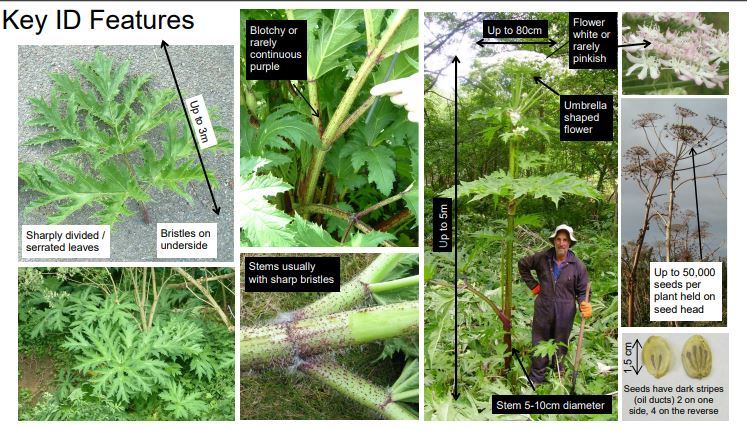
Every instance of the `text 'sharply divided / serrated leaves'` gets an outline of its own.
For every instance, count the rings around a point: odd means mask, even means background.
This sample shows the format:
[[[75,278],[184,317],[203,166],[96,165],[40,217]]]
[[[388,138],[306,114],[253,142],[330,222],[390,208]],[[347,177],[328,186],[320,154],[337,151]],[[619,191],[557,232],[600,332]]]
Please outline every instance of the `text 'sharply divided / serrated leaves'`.
[[[54,84],[48,103],[43,97],[29,100],[36,115],[29,125],[46,127],[46,131],[27,141],[26,145],[60,144],[60,149],[44,163],[19,162],[19,176],[25,188],[43,195],[30,202],[27,211],[49,206],[55,210],[48,218],[48,223],[61,223],[78,211],[90,207],[99,208],[92,217],[99,224],[113,224],[135,213],[127,206],[136,202],[140,204],[149,201],[152,189],[173,191],[191,202],[191,197],[184,189],[190,182],[202,180],[203,174],[196,160],[192,141],[180,110],[166,108],[178,98],[174,89],[153,89],[148,87],[149,75],[127,77],[129,62],[115,65],[113,60],[98,51],[91,62],[75,62],[78,75],[51,74]],[[152,144],[149,132],[160,133],[158,144]],[[218,147],[224,150],[228,142],[220,140]]]

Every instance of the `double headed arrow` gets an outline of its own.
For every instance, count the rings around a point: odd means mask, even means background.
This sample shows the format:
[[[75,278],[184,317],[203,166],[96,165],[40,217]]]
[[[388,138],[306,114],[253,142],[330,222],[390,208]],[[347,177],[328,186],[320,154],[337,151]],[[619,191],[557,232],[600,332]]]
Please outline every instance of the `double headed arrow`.
[[[540,42],[536,41],[528,42],[530,41],[524,42],[507,42],[487,41],[483,38],[475,43],[484,48],[485,45],[491,45],[512,44],[535,45],[547,45],[550,47],[554,46],[557,42],[552,39],[548,39],[548,41]]]
[[[175,72],[167,49],[168,43],[162,40],[161,44],[161,48],[164,49],[175,84],[185,116],[194,144],[202,169],[214,206],[212,210],[217,215],[219,215],[221,208],[217,204],[207,173],[194,132],[191,121],[189,117],[185,103],[176,78]]]
[[[616,46],[619,48],[626,47],[643,46],[645,50],[648,46],[652,43],[644,38],[643,42],[639,43],[633,43],[620,45]],[[569,43],[569,41],[566,41],[558,48],[554,51],[552,53],[548,54],[546,58],[548,58],[552,56],[559,51]]]
[[[458,278],[457,261],[458,257],[457,246],[458,218],[457,219],[458,205],[457,191],[458,181],[458,157],[457,146],[458,136],[457,132],[458,97],[458,76],[457,67],[460,62],[459,57],[455,56],[452,61],[454,65],[454,174],[455,184],[454,207],[454,239],[453,243],[454,249],[454,388],[452,394],[454,400],[458,399],[460,395],[458,391],[458,313]]]
[[[633,370],[637,376],[639,374],[643,367],[639,362],[640,350],[642,346],[639,340],[637,338],[633,345],[633,348],[635,356],[635,365],[631,368],[633,369],[625,369],[625,373],[626,372],[630,370]]]

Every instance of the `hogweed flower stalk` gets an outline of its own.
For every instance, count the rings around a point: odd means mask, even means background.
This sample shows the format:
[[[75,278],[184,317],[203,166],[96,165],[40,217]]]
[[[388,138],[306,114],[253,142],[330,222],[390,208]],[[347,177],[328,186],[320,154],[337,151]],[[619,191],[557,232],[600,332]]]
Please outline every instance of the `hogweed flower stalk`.
[[[652,43],[647,49],[639,46],[624,48],[626,56],[633,64],[627,70],[626,77],[636,72],[639,80],[651,79],[656,80],[660,77],[663,70],[670,70],[681,81],[691,81],[698,85],[703,85],[708,88],[718,87],[723,89],[723,83],[728,79],[728,75],[721,72],[721,65],[729,63],[729,34],[714,28],[712,24],[706,24],[702,15],[698,13],[627,13],[626,18],[643,18],[641,25],[623,28],[623,44],[640,43],[646,40]]]

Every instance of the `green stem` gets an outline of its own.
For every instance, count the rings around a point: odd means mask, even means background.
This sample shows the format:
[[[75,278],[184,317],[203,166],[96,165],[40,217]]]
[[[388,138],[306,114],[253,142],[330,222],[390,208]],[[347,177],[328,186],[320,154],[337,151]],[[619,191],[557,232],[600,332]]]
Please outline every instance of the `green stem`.
[[[404,190],[377,203],[357,213],[356,217],[361,218],[380,208],[390,204],[399,200],[414,187],[414,181]]]
[[[416,333],[418,329],[419,311],[417,301],[410,301],[339,313],[261,327],[243,329],[241,334],[240,349],[241,367],[263,367],[272,364],[290,365],[297,360],[301,360],[325,352]]]
[[[413,286],[417,287],[420,279],[419,275],[414,275],[409,277],[388,281],[369,284],[368,288],[371,293],[380,293],[398,289],[401,288],[413,287]]]
[[[308,218],[308,215],[316,213],[331,216],[348,221],[354,220],[353,224],[357,229],[366,234],[376,230],[375,229],[357,218],[356,214],[347,212],[327,205],[319,204],[311,204],[299,209],[299,210],[304,216]],[[383,241],[382,244],[388,247],[397,247],[397,245],[390,241]]]
[[[418,420],[417,414],[411,409],[394,401],[386,389],[373,384],[367,380],[347,370],[336,364],[328,362],[319,362],[315,363],[306,363],[299,368],[303,371],[362,405],[383,415],[388,419],[405,420]]]
[[[375,42],[374,25],[372,11],[365,9],[363,11],[364,17],[367,45],[367,53],[369,53],[373,50],[375,46]]]
[[[323,202],[325,200],[329,185],[331,181],[332,176],[330,175],[326,175],[324,179],[321,194]]]
[[[370,107],[377,98],[373,96],[371,96],[363,102],[359,107],[344,120],[338,129],[336,134],[332,139],[333,142],[338,140]]]
[[[328,123],[322,137],[321,148],[314,153],[305,184],[306,188],[303,197],[302,206],[307,205],[311,203],[325,156],[334,142],[333,138],[337,135],[338,130],[351,108],[366,80],[379,60],[379,56],[404,21],[409,11],[407,8],[398,11],[383,34],[375,49],[364,60],[342,98],[337,108]]]
[[[349,309],[356,304],[361,302],[369,295],[369,290],[368,285],[382,281],[408,254],[381,254],[364,270],[351,280],[343,285],[338,292],[328,294],[316,301],[295,312],[292,316],[292,320],[307,318],[326,315],[344,310]]]
[[[318,117],[313,115],[311,116],[313,126],[318,130],[319,135],[322,136],[324,129],[321,122],[321,114],[319,98],[318,93],[318,85],[316,80],[311,81],[307,81],[309,90],[309,97],[310,103],[313,108],[319,115]]]
[[[515,229],[515,217],[518,200],[513,198],[509,200],[507,210],[507,237],[505,243],[505,266],[503,300],[503,312],[510,322],[511,321],[512,309],[512,292],[513,270],[513,249]],[[511,139],[509,142],[509,169],[508,173],[511,178],[516,178],[518,169],[517,162],[517,139]],[[512,351],[512,340],[511,331],[510,329],[504,333],[504,342],[507,347],[507,351]],[[512,360],[510,355],[505,358],[504,366],[507,370],[510,366]]]
[[[403,198],[405,194],[409,192],[413,187],[415,183],[413,182],[404,190],[377,203],[357,213],[350,213],[330,206],[319,204],[311,204],[299,209],[305,217],[316,212],[324,215],[333,216],[348,221],[352,221],[355,226],[364,233],[369,233],[375,229],[359,220],[363,217],[382,207],[386,206]],[[326,177],[322,190],[327,186]],[[347,230],[342,240],[344,242],[347,235]],[[386,246],[395,246],[393,244]]]

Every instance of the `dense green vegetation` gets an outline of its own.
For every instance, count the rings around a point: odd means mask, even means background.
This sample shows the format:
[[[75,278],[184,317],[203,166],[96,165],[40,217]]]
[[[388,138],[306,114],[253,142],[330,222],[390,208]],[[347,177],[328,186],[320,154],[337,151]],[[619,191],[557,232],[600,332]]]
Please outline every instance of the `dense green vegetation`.
[[[418,70],[418,13],[406,10],[243,10],[241,14],[241,184],[239,190],[239,208],[242,246],[415,246],[417,242],[418,125],[407,120],[407,112],[384,98],[378,100],[369,93],[374,85],[415,74]],[[306,20],[308,55],[306,80],[246,80],[245,36],[247,19]]]
[[[234,329],[232,319],[234,273],[227,269],[99,268],[28,268],[19,270],[19,420],[230,420],[234,419]]]
[[[617,232],[616,215],[617,141],[581,142],[558,140],[559,97],[534,82],[535,75],[563,94],[616,94],[615,71],[597,70],[569,71],[562,46],[479,48],[478,58],[470,65],[460,64],[458,95],[458,245],[459,297],[457,313],[458,341],[454,346],[454,253],[427,255],[425,310],[425,418],[442,420],[479,419],[614,419],[616,415],[581,416],[577,415],[539,416],[493,415],[490,406],[490,395],[533,393],[516,360],[510,359],[513,348],[528,369],[532,355],[552,357],[559,346],[552,341],[530,346],[534,297],[515,273],[518,258],[550,247],[547,238],[557,224],[566,223],[574,227],[579,242],[572,250],[586,264],[592,283],[593,317],[586,322],[584,347],[575,391],[580,394],[609,394],[617,392]],[[426,188],[426,218],[430,220],[432,196],[454,197],[454,90],[435,74],[426,77]],[[482,16],[470,14],[426,14],[426,25],[442,29],[437,33],[478,38]],[[501,14],[501,19],[549,19],[552,39],[567,40],[567,14],[529,14]],[[546,382],[535,389],[537,394],[568,394],[572,371],[560,377],[557,371],[549,370]],[[426,70],[437,70],[455,54],[465,57],[463,52],[449,52],[450,42],[448,38],[425,44],[432,47],[433,67],[426,61]],[[578,329],[573,329],[564,363],[571,371]],[[454,347],[459,354],[459,399],[454,401]],[[488,300],[509,318],[513,328],[506,330]],[[426,226],[426,249],[430,249],[433,240],[429,222]],[[548,59],[547,54],[560,47],[559,54]]]

